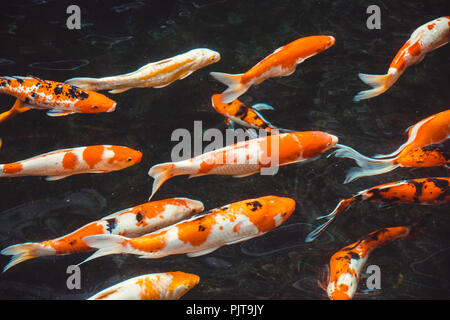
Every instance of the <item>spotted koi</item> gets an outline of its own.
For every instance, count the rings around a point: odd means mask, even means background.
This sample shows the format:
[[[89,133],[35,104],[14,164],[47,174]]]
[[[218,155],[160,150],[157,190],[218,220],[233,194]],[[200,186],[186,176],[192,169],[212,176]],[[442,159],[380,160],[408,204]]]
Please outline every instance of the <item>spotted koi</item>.
[[[235,75],[217,72],[211,72],[210,75],[220,82],[230,87],[222,93],[221,103],[230,103],[246,92],[252,85],[260,84],[265,80],[269,78],[289,76],[296,71],[297,65],[309,58],[333,46],[335,42],[335,38],[331,36],[311,36],[298,39],[276,50],[245,73]]]
[[[397,53],[389,67],[388,73],[384,75],[374,75],[359,73],[358,76],[362,81],[373,88],[372,89],[359,92],[352,100],[358,101],[375,97],[387,91],[399,78],[407,68],[422,61],[426,54],[446,44],[450,41],[450,16],[445,17],[441,17],[426,23],[415,30],[412,34],[409,39]]]
[[[421,224],[410,226],[404,226],[385,228],[380,229],[373,232],[353,243],[341,249],[332,256],[323,276],[325,278],[323,282],[319,281],[319,286],[326,292],[330,300],[349,300],[353,298],[356,292],[363,268],[373,250],[389,242],[399,239],[409,238],[414,234],[419,233],[416,229]]]
[[[199,201],[185,198],[172,198],[146,203],[119,211],[96,221],[87,224],[73,232],[64,236],[54,239],[42,242],[29,242],[10,246],[2,250],[0,253],[4,255],[12,255],[11,261],[5,266],[3,272],[23,261],[43,256],[60,255],[90,251],[93,250],[81,240],[87,236],[101,234],[112,234],[130,237],[137,237],[154,231],[191,217],[195,214],[202,212],[204,208],[203,204]]]
[[[68,149],[62,149],[43,154],[24,160],[0,165],[0,177],[46,176],[46,181],[52,181],[62,179],[72,175],[86,173],[105,173],[124,169],[140,162],[142,157],[142,153],[138,151],[124,146],[106,145],[95,145]]]
[[[260,103],[256,104],[251,107],[245,106],[242,102],[237,99],[230,103],[221,103],[222,94],[214,94],[212,97],[212,106],[216,111],[224,116],[228,125],[232,127],[236,124],[249,128],[265,130],[270,133],[275,129],[279,131],[290,131],[288,130],[279,128],[274,126],[259,113],[260,110],[273,110],[273,107],[266,104]]]
[[[408,133],[408,140],[395,151],[393,153],[384,155],[377,155],[372,158],[366,157],[355,150],[349,147],[342,145],[336,145],[337,149],[334,154],[336,157],[352,159],[356,161],[359,167],[351,169],[346,176],[345,184],[361,177],[381,174],[386,173],[400,167],[423,167],[448,166],[450,159],[450,109],[426,118],[409,128]]]
[[[16,76],[12,77],[0,77],[0,93],[8,94],[17,98],[16,102],[11,110],[0,114],[0,122],[5,121],[18,113],[22,113],[31,109],[41,109],[48,110],[47,115],[52,117],[59,116],[63,116],[75,113],[90,113],[111,112],[115,111],[116,102],[101,94],[96,92],[84,90],[65,83],[47,80],[43,80],[35,77],[23,77]]]
[[[193,158],[176,162],[171,162],[159,164],[154,166],[149,170],[149,174],[154,180],[151,199],[155,193],[165,181],[172,177],[180,175],[190,175],[190,177],[196,177],[206,175],[230,175],[237,178],[244,177],[258,173],[267,168],[271,168],[300,162],[317,157],[322,153],[335,146],[338,141],[337,137],[324,132],[316,131],[309,131],[305,132],[299,132],[285,133],[277,135],[272,135],[244,141],[202,154]]]
[[[183,79],[200,69],[214,63],[220,61],[220,53],[204,48],[190,50],[189,51],[171,58],[147,64],[133,72],[121,75],[98,78],[71,78],[65,82],[88,90],[100,91],[98,90],[110,90],[109,92],[114,94],[121,93],[134,88],[145,88],[149,87],[158,88],[166,87],[175,81]]]
[[[142,258],[159,258],[176,254],[185,254],[190,257],[195,257],[208,254],[225,245],[229,245],[244,241],[264,234],[279,226],[289,218],[295,209],[295,203],[293,199],[274,196],[263,197],[236,202],[210,211],[206,213],[189,219],[137,238],[129,238],[117,235],[101,235],[89,236],[82,239],[90,246],[98,249],[94,254],[87,258],[84,262],[103,256],[113,254],[133,254],[138,255]]]
[[[310,242],[314,240],[325,230],[335,217],[347,209],[355,203],[359,203],[363,201],[369,201],[387,205],[403,203],[407,204],[430,205],[442,205],[450,203],[450,178],[446,177],[431,177],[425,178],[404,180],[380,185],[361,191],[347,199],[341,200],[335,209],[328,215],[316,218],[328,220],[313,231],[306,237],[305,241]]]
[[[190,290],[197,285],[200,279],[198,275],[182,272],[167,272],[161,273],[148,274],[132,278],[119,283],[103,290],[87,299],[89,300],[178,300]]]

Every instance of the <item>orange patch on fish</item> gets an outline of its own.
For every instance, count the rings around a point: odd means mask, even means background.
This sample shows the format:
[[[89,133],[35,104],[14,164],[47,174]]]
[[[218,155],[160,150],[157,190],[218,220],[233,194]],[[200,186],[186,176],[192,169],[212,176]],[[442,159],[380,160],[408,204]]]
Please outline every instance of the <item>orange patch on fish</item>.
[[[74,169],[76,166],[78,162],[77,156],[73,153],[72,152],[68,152],[64,155],[63,159],[62,164],[65,169]]]
[[[3,173],[8,174],[12,174],[17,173],[23,170],[23,165],[19,162],[18,162],[16,163],[5,164],[3,167]]]
[[[212,231],[213,226],[216,224],[216,220],[212,215],[201,217],[193,221],[188,221],[184,223],[181,223],[177,226],[178,230],[178,239],[186,243],[190,243],[193,247],[199,246],[205,242]]]
[[[95,165],[101,161],[103,156],[104,148],[102,145],[95,145],[97,146],[92,146],[86,147],[86,148],[83,152],[83,160],[88,164],[91,169],[94,168]]]

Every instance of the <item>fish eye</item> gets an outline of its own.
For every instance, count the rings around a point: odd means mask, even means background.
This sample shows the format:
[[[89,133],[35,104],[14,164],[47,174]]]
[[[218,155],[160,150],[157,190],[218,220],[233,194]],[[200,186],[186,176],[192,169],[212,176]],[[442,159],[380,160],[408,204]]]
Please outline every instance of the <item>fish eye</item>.
[[[132,161],[132,157],[128,157],[127,160],[128,162]]]
[[[98,109],[100,107],[96,106],[92,106],[91,108],[94,109]]]

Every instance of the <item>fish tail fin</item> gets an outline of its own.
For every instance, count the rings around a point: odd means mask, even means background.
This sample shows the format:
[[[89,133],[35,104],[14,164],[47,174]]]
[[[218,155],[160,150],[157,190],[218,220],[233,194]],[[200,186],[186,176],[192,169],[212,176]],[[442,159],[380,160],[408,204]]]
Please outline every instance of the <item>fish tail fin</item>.
[[[355,102],[366,99],[372,98],[379,95],[383,93],[389,89],[392,76],[391,74],[379,75],[374,75],[359,73],[358,75],[361,80],[365,83],[373,88],[373,89],[362,91],[357,94],[353,99]]]
[[[353,168],[348,172],[344,183],[347,183],[355,180],[361,177],[367,176],[371,176],[385,173],[389,172],[393,170],[399,166],[396,162],[395,158],[387,159],[375,159],[367,157],[361,154],[355,150],[345,145],[337,144],[336,146],[337,150],[333,153],[335,157],[342,158],[349,158],[355,160],[359,168],[357,167]]]
[[[229,103],[233,101],[248,90],[248,86],[241,83],[242,75],[244,74],[229,74],[217,72],[210,72],[211,76],[223,84],[228,86],[228,89],[223,92],[221,98],[221,103]]]
[[[99,79],[95,78],[90,78],[84,77],[82,78],[72,78],[65,81],[65,83],[75,86],[82,89],[95,91],[97,89],[97,85],[99,81]]]
[[[304,241],[307,242],[311,242],[313,241],[320,236],[320,235],[328,226],[334,219],[337,216],[330,216],[332,217],[326,219],[328,220],[322,224],[318,227],[308,234]]]
[[[12,257],[9,263],[4,267],[3,272],[20,263],[28,260],[42,256],[54,255],[54,249],[49,247],[45,247],[38,243],[24,243],[22,244],[18,244],[10,246],[2,250],[0,253],[4,255],[11,255]]]
[[[164,163],[156,165],[149,169],[148,175],[155,179],[154,180],[152,189],[152,193],[148,200],[150,200],[163,183],[175,175],[173,171],[175,164],[170,162],[168,163]]]
[[[126,253],[126,247],[124,246],[127,242],[128,238],[119,235],[106,234],[94,235],[81,238],[89,247],[99,249],[83,261],[77,265],[80,265],[88,261],[104,256],[114,254]]]

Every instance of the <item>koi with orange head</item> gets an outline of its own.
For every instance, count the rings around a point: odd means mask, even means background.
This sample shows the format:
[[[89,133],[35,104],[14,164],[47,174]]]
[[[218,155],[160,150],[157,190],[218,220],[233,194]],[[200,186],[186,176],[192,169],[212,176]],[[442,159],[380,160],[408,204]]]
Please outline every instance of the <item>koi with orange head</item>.
[[[0,114],[0,122],[4,122],[19,113],[22,113],[31,109],[41,109],[48,110],[46,114],[53,117],[58,116],[63,116],[75,113],[90,113],[113,112],[116,106],[116,102],[97,92],[84,90],[65,83],[40,79],[35,77],[22,77],[17,76],[13,77],[0,77],[0,93],[10,94],[18,99],[10,110]]]
[[[57,150],[20,161],[0,165],[0,177],[46,176],[46,180],[51,181],[62,179],[71,175],[87,173],[105,173],[124,169],[140,162],[142,157],[142,153],[138,151],[124,146],[106,145],[94,145],[89,146]]]
[[[297,132],[278,134],[244,141],[202,154],[193,158],[181,161],[164,163],[153,166],[149,171],[149,175],[154,178],[153,189],[150,198],[152,198],[155,193],[165,181],[172,177],[182,175],[190,175],[190,177],[196,177],[206,175],[230,175],[234,177],[244,177],[289,164],[296,163],[315,158],[324,152],[335,146],[338,141],[337,137],[324,132],[316,131],[307,131],[305,132]]]
[[[89,300],[175,300],[179,299],[195,286],[197,285],[200,279],[198,275],[182,272],[167,272],[161,273],[147,274],[129,279],[114,285],[99,292],[88,299]]]
[[[58,238],[41,242],[29,242],[10,246],[2,250],[0,254],[12,256],[11,260],[5,267],[3,272],[23,261],[43,256],[56,255],[65,255],[69,254],[89,251],[94,250],[83,242],[82,238],[93,235],[102,234],[110,234],[121,235],[129,237],[136,237],[146,234],[191,217],[195,214],[202,212],[204,209],[202,202],[185,198],[172,198],[146,203],[119,211],[96,221],[87,224],[73,232]]]
[[[210,211],[140,237],[131,238],[115,235],[98,235],[86,237],[82,240],[91,247],[99,249],[93,254],[82,262],[85,262],[103,256],[113,254],[133,254],[138,255],[142,258],[159,258],[176,254],[185,254],[190,257],[195,257],[208,254],[224,246],[244,241],[265,234],[283,223],[291,216],[295,209],[295,200],[288,198],[272,196],[263,197],[236,202]]]
[[[221,100],[222,94],[214,94],[211,99],[213,108],[225,117],[227,125],[234,128],[234,123],[245,127],[264,130],[270,133],[275,129],[279,131],[293,131],[275,127],[260,114],[259,111],[264,110],[273,110],[273,107],[264,103],[259,103],[249,107],[245,106],[242,102],[237,99],[230,103],[222,103]]]
[[[296,71],[297,65],[309,58],[333,46],[335,42],[335,38],[331,36],[311,36],[298,39],[284,46],[279,48],[272,53],[246,72],[242,74],[229,74],[217,72],[211,72],[210,75],[217,80],[230,87],[222,93],[221,103],[230,103],[246,92],[252,85],[259,84],[269,78],[289,76]]]
[[[356,292],[363,268],[373,250],[389,242],[397,239],[401,239],[415,235],[421,232],[422,221],[411,226],[404,226],[385,228],[380,229],[373,232],[353,243],[341,249],[332,256],[323,276],[323,279],[318,281],[319,286],[325,291],[331,300],[349,300],[353,298]]]
[[[349,158],[355,160],[359,167],[354,168],[349,171],[347,175],[344,183],[350,182],[361,177],[382,174],[393,170],[398,167],[423,167],[448,166],[450,159],[450,110],[447,110],[431,116],[421,121],[409,128],[408,133],[408,140],[395,151],[390,154],[384,155],[377,155],[372,158],[366,157],[350,147],[343,145],[336,145],[337,149],[334,153],[335,156],[341,158]]]
[[[305,241],[310,242],[314,240],[326,229],[336,216],[348,209],[351,205],[365,201],[369,201],[385,205],[398,204],[404,203],[407,204],[430,205],[444,205],[450,203],[450,178],[446,177],[428,177],[430,178],[412,179],[399,181],[380,185],[361,191],[347,199],[341,200],[337,206],[330,214],[316,218],[319,219],[326,219],[327,221],[314,230],[306,237]]]
[[[450,16],[445,17],[441,17],[426,23],[415,30],[412,34],[409,39],[397,53],[389,67],[388,73],[384,75],[375,75],[359,73],[358,76],[362,81],[373,88],[372,89],[359,92],[352,100],[358,101],[375,97],[387,91],[397,81],[407,68],[422,61],[426,54],[446,44],[450,41]]]

